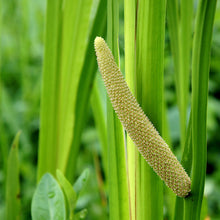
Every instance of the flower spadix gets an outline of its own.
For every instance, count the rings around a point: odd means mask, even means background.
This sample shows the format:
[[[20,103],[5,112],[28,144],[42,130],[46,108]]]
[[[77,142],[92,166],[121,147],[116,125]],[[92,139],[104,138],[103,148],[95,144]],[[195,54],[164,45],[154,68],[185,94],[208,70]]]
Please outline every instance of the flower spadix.
[[[96,37],[95,42],[95,49],[99,68],[105,85],[113,107],[125,129],[137,147],[141,154],[152,168],[175,194],[181,197],[187,196],[190,191],[191,186],[191,182],[189,177],[182,166],[179,162],[166,143],[159,134],[153,125],[145,114],[133,95],[124,79],[124,78],[118,67],[110,50],[102,37]]]

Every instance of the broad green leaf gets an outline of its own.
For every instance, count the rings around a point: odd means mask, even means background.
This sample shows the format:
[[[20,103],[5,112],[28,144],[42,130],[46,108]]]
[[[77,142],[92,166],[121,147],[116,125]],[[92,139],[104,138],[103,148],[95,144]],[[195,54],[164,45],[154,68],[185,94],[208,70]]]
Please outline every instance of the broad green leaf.
[[[67,180],[60,170],[57,170],[56,173],[58,180],[60,184],[63,189],[65,195],[67,199],[68,204],[69,218],[69,219],[73,219],[74,211],[76,203],[76,199],[77,199],[76,193],[73,188],[69,181]]]
[[[52,175],[48,173],[46,173],[42,178],[39,183],[33,197],[31,208],[32,219],[35,220],[65,220],[66,218],[65,199],[62,191],[59,185]]]
[[[6,187],[6,219],[9,220],[16,220],[20,219],[20,190],[19,171],[19,165],[18,150],[18,146],[20,134],[22,132],[18,132],[14,140],[9,154],[7,166],[7,170]]]

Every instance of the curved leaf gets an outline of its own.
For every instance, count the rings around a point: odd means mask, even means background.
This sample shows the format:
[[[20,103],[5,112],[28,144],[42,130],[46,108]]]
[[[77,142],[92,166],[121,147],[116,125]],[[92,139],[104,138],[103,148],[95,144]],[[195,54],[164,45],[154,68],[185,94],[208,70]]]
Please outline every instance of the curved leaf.
[[[87,181],[88,181],[89,175],[89,169],[85,169],[79,177],[74,184],[74,187],[73,187],[77,195],[77,197],[78,197],[80,193],[83,189],[84,188]]]
[[[69,215],[69,219],[73,219],[74,211],[76,203],[76,199],[77,199],[76,193],[73,188],[69,181],[68,181],[60,170],[57,170],[56,173],[57,178],[61,186],[66,197],[68,203]]]

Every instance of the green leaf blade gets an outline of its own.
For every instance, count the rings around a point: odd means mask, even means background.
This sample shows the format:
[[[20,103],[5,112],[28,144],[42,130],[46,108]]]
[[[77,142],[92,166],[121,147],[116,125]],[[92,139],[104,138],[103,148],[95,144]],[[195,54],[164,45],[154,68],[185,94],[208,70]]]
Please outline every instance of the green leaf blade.
[[[60,82],[59,73],[60,66],[59,55],[61,53],[60,32],[61,26],[60,22],[61,18],[61,6],[62,0],[55,1],[47,0],[46,24],[45,47],[44,53],[43,76],[42,89],[41,96],[40,119],[41,128],[40,126],[39,146],[38,155],[39,159],[38,164],[38,181],[45,172],[50,172],[53,174],[55,174],[57,163],[57,153],[58,149],[57,136],[57,128],[56,124],[58,123],[58,106],[59,104],[57,99],[59,91],[59,80]]]
[[[19,219],[20,219],[20,210],[21,206],[20,199],[20,189],[19,170],[19,166],[18,149],[18,145],[20,134],[22,132],[18,132],[14,140],[8,157],[7,168],[6,188],[6,219],[10,220]]]
[[[90,172],[89,173],[89,169],[85,169],[82,173],[78,178],[74,184],[75,185],[73,187],[75,191],[78,199],[79,195],[84,188],[88,180]]]
[[[91,93],[91,89],[95,76],[97,68],[96,58],[95,57],[95,53],[93,49],[94,45],[93,41],[97,35],[102,36],[106,36],[106,21],[107,13],[106,4],[106,0],[101,0],[99,4],[93,24],[89,38],[89,41],[85,57],[84,64],[82,68],[82,72],[79,81],[75,106],[76,106],[74,114],[78,116],[74,120],[73,138],[72,145],[68,156],[68,160],[66,168],[66,175],[70,181],[74,181],[76,167],[77,157],[79,149],[81,139],[81,135],[87,119],[85,116],[87,114],[88,110],[89,98]]]
[[[193,50],[192,71],[192,148],[193,152],[192,171],[192,179],[191,196],[185,200],[185,219],[199,220],[200,218],[201,209],[203,197],[205,180],[206,173],[207,153],[207,138],[206,131],[207,109],[208,88],[209,72],[210,53],[212,34],[216,4],[216,0],[209,1],[207,0],[200,0],[196,20],[196,26],[195,30]]]
[[[136,31],[135,27],[136,23],[136,4],[134,0],[124,0],[124,27],[125,49],[125,77],[129,87],[134,94],[136,94],[135,87],[136,89],[136,80],[135,76],[136,74],[135,67],[136,63],[135,56],[135,37]],[[127,134],[127,147],[128,175],[129,193],[130,215],[130,219],[135,219],[137,211],[136,200],[137,202],[137,192],[136,188],[139,181],[137,177],[138,164],[137,163],[139,152],[135,145],[129,136]]]
[[[39,183],[33,197],[31,209],[32,219],[35,220],[65,220],[66,216],[65,201],[63,193],[59,185],[51,174],[47,173],[42,177],[42,178]]]
[[[123,128],[116,114],[113,109],[109,99],[107,99],[107,129],[108,137],[107,135],[108,145],[108,169],[109,197],[110,219],[120,219],[125,220],[129,219],[129,209],[128,186],[126,168],[124,134]],[[107,0],[107,41],[108,45],[112,51],[114,57],[117,64],[119,64],[119,49],[118,45],[119,29],[119,1],[115,0]]]
[[[68,0],[64,2],[63,21],[62,44],[62,52],[61,56],[62,62],[61,71],[60,98],[60,103],[59,110],[60,118],[59,129],[60,133],[59,144],[59,157],[58,166],[62,171],[66,171],[67,161],[70,152],[74,129],[74,125],[76,118],[74,110],[76,109],[77,92],[84,62],[85,61],[86,51],[88,40],[89,21],[92,3],[92,0],[84,0],[74,1]]]
[[[165,28],[165,11],[166,5],[164,0],[159,1],[161,2],[145,1],[140,1],[138,4],[137,31],[136,50],[137,58],[136,56],[137,64],[136,62],[137,70],[136,68],[137,76],[137,98],[145,113],[160,133],[162,133],[163,123],[163,113],[164,109],[163,96],[163,83],[164,61],[164,50]],[[140,169],[140,182],[138,187],[139,195],[139,204],[141,207],[138,214],[138,219],[163,219],[163,186],[162,182],[142,157],[139,159]]]
[[[77,197],[76,193],[73,188],[72,186],[62,173],[60,170],[57,170],[56,174],[60,184],[62,188],[67,199],[68,206],[68,210],[69,214],[68,213],[69,219],[73,219],[74,217],[74,211],[76,204]]]

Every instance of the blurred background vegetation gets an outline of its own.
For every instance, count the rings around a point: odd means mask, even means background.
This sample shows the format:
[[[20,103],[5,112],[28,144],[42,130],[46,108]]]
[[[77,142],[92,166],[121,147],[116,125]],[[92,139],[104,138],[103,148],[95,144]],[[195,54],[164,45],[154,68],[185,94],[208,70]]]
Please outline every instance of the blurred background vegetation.
[[[23,219],[30,219],[30,211],[31,201],[36,185],[37,154],[38,150],[40,97],[41,90],[42,68],[44,41],[44,35],[46,4],[46,0],[8,0],[1,3],[0,8],[1,12],[0,25],[1,46],[0,49],[0,98],[1,102],[0,109],[0,220],[5,208],[5,188],[6,166],[8,154],[11,144],[16,133],[21,130],[19,150],[22,212]],[[213,40],[211,52],[211,62],[209,88],[208,115],[208,156],[207,175],[205,189],[205,193],[208,203],[208,213],[211,219],[220,219],[220,2],[218,1],[214,27]],[[77,207],[80,209],[84,207],[88,207],[88,219],[106,219],[108,214],[105,180],[102,170],[103,164],[101,158],[101,149],[97,131],[94,124],[94,118],[90,107],[87,123],[84,129],[81,141],[81,145],[77,163],[77,176],[81,173],[84,168],[90,167],[90,177],[89,182],[78,202]],[[165,48],[165,95],[167,107],[167,114],[169,125],[172,144],[177,155],[180,155],[179,141],[180,137],[179,119],[174,81],[174,70],[170,46],[168,30],[166,31]],[[120,59],[122,72],[124,72],[124,49],[123,26],[123,1],[121,1],[120,10]]]

